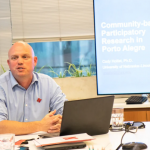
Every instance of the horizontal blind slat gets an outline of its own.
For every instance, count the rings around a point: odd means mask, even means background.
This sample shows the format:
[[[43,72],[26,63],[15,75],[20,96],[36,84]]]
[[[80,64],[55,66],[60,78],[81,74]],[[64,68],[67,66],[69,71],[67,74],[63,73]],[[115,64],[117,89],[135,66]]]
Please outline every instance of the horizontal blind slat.
[[[58,6],[58,0],[44,0],[40,1],[20,0],[20,3],[17,4],[12,1],[11,2],[12,21],[13,39],[21,39],[21,36],[23,40],[27,38],[32,38],[34,39],[39,38],[56,37],[60,37],[59,26]],[[17,12],[16,13],[16,8],[18,8],[19,7],[23,8]],[[18,29],[19,27],[19,31]]]
[[[49,39],[50,41],[59,40],[72,40],[89,39],[94,38],[94,34],[93,11],[93,0],[41,0],[31,0],[33,1],[27,0],[11,0],[11,12],[12,22],[13,42],[14,42],[18,40],[31,41],[46,41]]]
[[[60,0],[60,9],[61,27],[61,35],[62,37],[73,36],[83,36],[94,35],[94,30],[93,13],[93,0],[64,0],[62,1]]]

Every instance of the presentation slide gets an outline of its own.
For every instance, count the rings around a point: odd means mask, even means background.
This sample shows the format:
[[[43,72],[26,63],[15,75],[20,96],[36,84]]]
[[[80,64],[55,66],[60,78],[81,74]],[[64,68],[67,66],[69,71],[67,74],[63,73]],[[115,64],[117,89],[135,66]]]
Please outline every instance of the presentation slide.
[[[94,0],[94,14],[95,36],[96,57],[97,65],[97,88],[98,94],[106,95],[109,94],[143,94],[150,93],[150,7],[150,0]]]

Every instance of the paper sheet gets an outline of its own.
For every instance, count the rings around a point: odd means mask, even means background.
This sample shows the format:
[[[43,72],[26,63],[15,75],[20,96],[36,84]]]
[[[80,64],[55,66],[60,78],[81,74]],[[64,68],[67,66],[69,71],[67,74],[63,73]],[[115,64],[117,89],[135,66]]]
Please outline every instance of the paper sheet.
[[[84,134],[78,134],[63,136],[56,137],[50,138],[38,139],[33,141],[37,148],[38,147],[49,145],[59,144],[64,143],[68,143],[79,142],[92,140],[94,139],[93,137],[88,135],[87,133],[82,133]]]

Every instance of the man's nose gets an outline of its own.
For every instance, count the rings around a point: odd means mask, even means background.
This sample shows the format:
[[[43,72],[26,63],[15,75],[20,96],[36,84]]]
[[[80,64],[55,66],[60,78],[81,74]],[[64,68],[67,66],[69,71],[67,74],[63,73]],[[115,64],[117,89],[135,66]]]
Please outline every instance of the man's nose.
[[[22,64],[23,62],[23,60],[20,56],[18,59],[18,64]]]

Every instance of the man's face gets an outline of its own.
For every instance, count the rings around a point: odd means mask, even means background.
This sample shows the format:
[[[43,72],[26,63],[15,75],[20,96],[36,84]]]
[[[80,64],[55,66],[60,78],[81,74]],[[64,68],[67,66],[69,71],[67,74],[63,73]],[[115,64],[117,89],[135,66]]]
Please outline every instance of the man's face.
[[[19,44],[14,46],[10,49],[9,54],[9,60],[8,58],[7,62],[11,71],[13,75],[16,79],[23,78],[25,77],[26,78],[32,79],[32,73],[37,63],[37,57],[34,57],[33,51],[32,50],[30,46],[28,46],[21,44]]]

